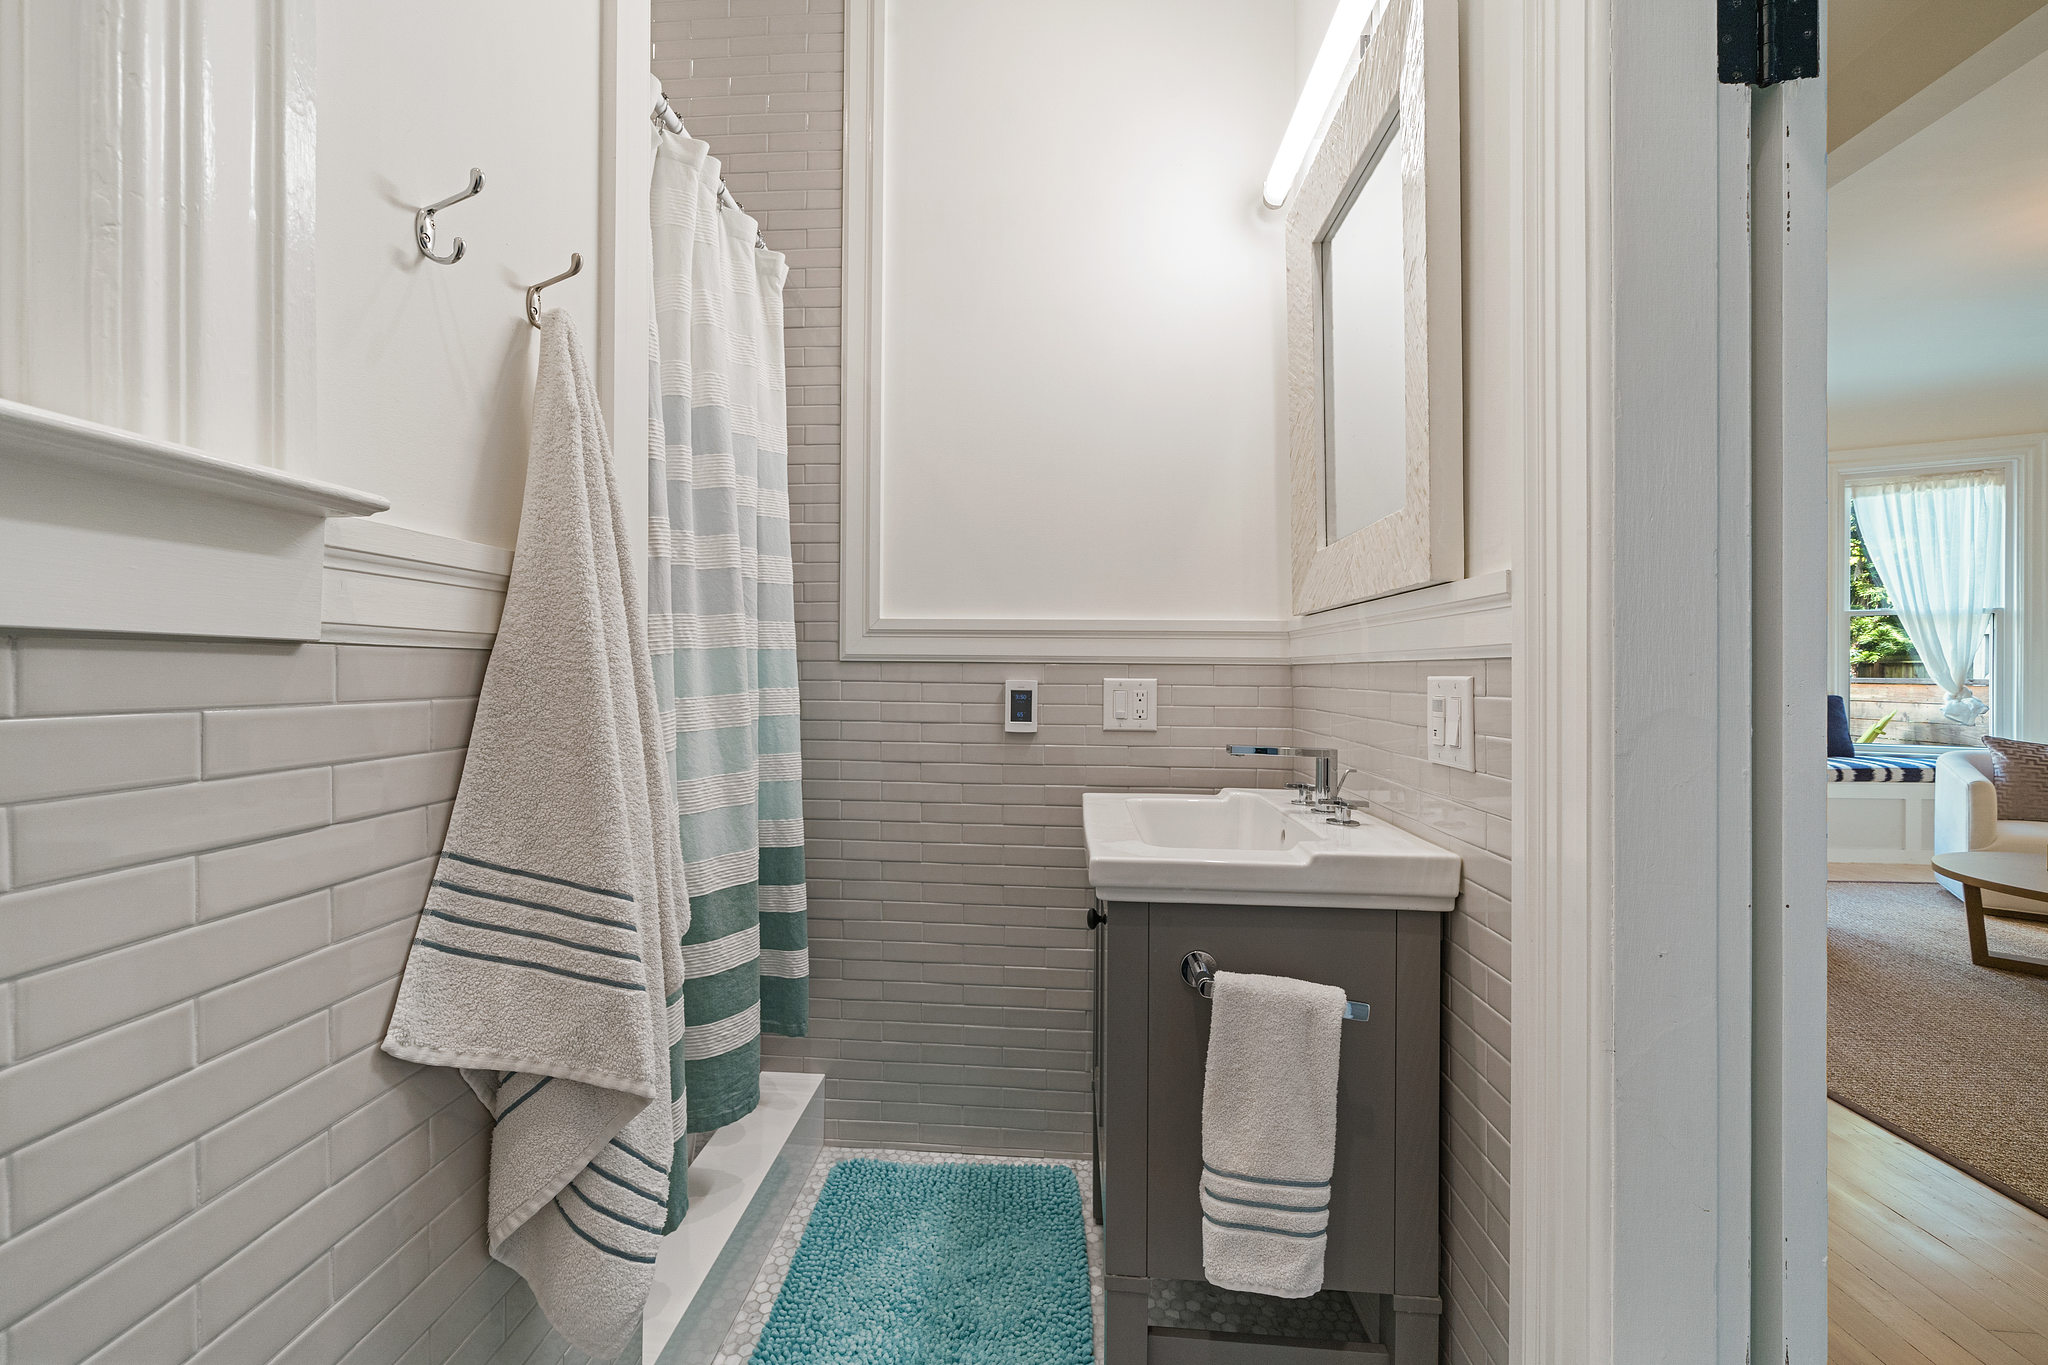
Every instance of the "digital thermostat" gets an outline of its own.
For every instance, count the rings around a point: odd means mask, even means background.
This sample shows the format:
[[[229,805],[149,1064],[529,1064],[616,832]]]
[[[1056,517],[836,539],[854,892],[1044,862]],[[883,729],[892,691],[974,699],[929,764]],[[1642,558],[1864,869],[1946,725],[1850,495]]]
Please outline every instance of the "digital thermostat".
[[[1038,680],[1012,679],[1004,682],[1004,730],[1013,733],[1035,733],[1038,729]]]

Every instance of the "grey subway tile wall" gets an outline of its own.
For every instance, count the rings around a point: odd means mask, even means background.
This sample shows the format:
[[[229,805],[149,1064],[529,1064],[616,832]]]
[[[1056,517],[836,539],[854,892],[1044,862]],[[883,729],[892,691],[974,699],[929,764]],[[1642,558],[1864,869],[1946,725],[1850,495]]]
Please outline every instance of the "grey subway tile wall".
[[[838,659],[840,283],[844,13],[837,0],[655,0],[656,75],[692,134],[710,142],[732,191],[791,265],[785,289],[790,454],[811,913],[811,1037],[763,1040],[766,1065],[826,1071],[827,1141],[1042,1155],[1088,1152],[1089,903],[1078,799],[1088,789],[1278,785],[1289,773],[1274,765],[1233,764],[1221,746],[1251,737],[1281,743],[1292,722],[1287,666],[1159,666],[1119,660],[1046,666],[1029,661],[852,664]],[[1160,731],[1104,733],[1100,728],[1101,679],[1134,674],[1160,678]],[[1002,680],[1023,675],[1042,680],[1040,732],[1005,734],[999,702]]]
[[[1344,764],[1360,770],[1345,789],[1378,816],[1462,855],[1464,878],[1457,907],[1445,923],[1443,1002],[1444,1060],[1441,1217],[1445,1262],[1444,1359],[1454,1365],[1497,1365],[1507,1359],[1510,1084],[1511,741],[1509,719],[1513,666],[1505,659],[1297,666],[1293,674],[1297,742],[1338,748]],[[1476,773],[1428,763],[1426,742],[1426,681],[1429,676],[1473,676]]]
[[[484,659],[478,650],[0,637],[0,1321],[7,1362],[179,1360],[373,1362],[485,1359],[535,1312],[530,1292],[486,1253],[482,1231],[487,1115],[454,1073],[399,1063],[377,1051],[457,778]]]
[[[710,143],[734,192],[791,266],[785,292],[792,505],[812,883],[813,1037],[763,1042],[767,1065],[828,1070],[828,1141],[1065,1155],[1086,1150],[1087,898],[1077,799],[1084,789],[1197,788],[1284,782],[1292,773],[1270,766],[1229,766],[1215,748],[1245,736],[1335,743],[1377,812],[1468,857],[1461,907],[1446,921],[1444,1179],[1448,1361],[1506,1361],[1508,1157],[1509,665],[1503,660],[1394,665],[1215,666],[845,663],[838,658],[843,13],[841,0],[653,0],[656,75],[693,135]],[[1428,768],[1421,742],[1424,677],[1449,673],[1477,678],[1480,774]],[[1100,731],[1100,678],[1134,673],[1162,679],[1158,734]],[[1042,676],[1045,724],[1037,738],[1003,734],[996,697],[1001,679]]]

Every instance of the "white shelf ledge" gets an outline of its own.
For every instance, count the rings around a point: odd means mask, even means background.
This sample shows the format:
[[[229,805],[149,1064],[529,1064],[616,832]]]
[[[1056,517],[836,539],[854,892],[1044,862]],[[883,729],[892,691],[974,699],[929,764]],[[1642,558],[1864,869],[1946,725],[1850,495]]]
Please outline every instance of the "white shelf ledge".
[[[321,637],[323,557],[327,519],[383,512],[390,504],[374,495],[205,454],[190,448],[7,400],[0,400],[0,631],[140,634],[308,641]]]

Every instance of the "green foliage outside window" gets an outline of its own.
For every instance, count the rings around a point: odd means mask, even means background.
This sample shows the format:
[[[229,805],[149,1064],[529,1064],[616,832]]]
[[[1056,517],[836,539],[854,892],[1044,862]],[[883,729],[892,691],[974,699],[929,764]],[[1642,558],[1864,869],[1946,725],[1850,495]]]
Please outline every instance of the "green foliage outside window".
[[[1851,616],[1849,621],[1852,651],[1852,670],[1858,673],[1875,672],[1878,666],[1914,663],[1918,659],[1911,642],[1894,616]],[[1888,595],[1873,569],[1852,511],[1849,518],[1850,574],[1850,607],[1856,610],[1888,610],[1892,607]]]

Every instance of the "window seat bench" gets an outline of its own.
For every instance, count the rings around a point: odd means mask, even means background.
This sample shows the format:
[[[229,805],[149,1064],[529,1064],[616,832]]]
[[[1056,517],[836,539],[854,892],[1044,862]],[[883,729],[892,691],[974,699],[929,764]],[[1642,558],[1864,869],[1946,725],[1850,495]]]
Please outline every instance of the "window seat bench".
[[[1927,864],[1932,856],[1937,761],[1950,746],[1858,744],[1855,758],[1828,758],[1828,823],[1827,856],[1830,863]]]

